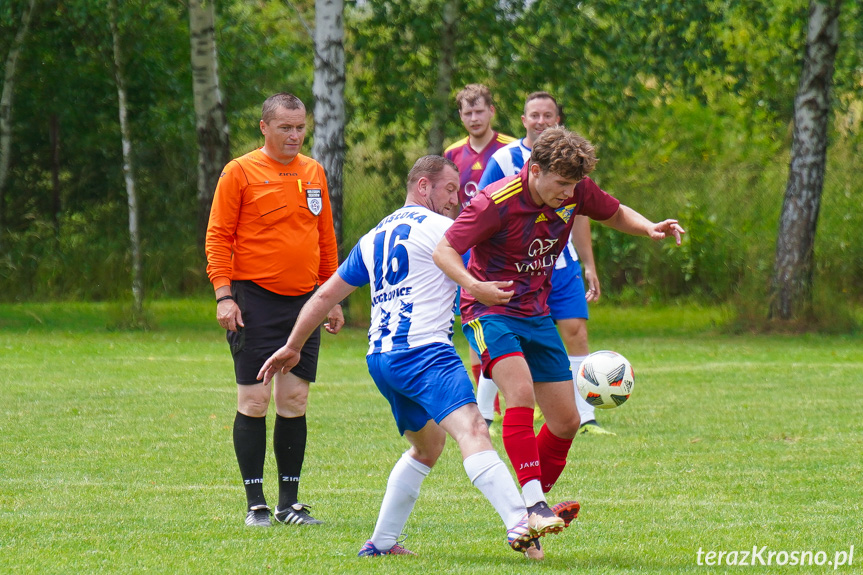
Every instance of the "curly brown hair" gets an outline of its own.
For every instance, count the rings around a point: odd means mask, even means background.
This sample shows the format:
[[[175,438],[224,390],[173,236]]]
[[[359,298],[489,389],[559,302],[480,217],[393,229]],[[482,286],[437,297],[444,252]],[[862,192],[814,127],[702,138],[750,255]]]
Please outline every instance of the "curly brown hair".
[[[543,173],[552,172],[564,178],[579,181],[593,171],[598,160],[594,146],[587,140],[578,134],[559,127],[544,130],[533,146],[530,161],[540,166]]]

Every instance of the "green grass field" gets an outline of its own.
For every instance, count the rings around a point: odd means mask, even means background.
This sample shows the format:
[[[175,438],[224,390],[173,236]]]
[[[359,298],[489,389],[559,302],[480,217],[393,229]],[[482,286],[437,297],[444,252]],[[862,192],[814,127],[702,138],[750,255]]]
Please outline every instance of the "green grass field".
[[[566,471],[548,500],[578,498],[583,514],[564,534],[544,539],[547,560],[531,564],[507,548],[500,519],[464,475],[457,449],[451,443],[427,481],[406,531],[415,557],[356,558],[356,552],[371,533],[389,470],[406,446],[364,367],[365,332],[356,328],[325,339],[318,382],[314,384],[309,409],[310,436],[300,496],[326,524],[320,527],[245,528],[245,503],[230,436],[236,397],[230,358],[209,300],[153,303],[158,329],[147,332],[109,332],[110,307],[91,304],[0,305],[0,573],[423,573],[700,573],[704,572],[825,573],[854,546],[853,564],[837,566],[836,573],[863,573],[863,338],[856,336],[729,336],[713,329],[724,317],[717,309],[667,308],[651,311],[592,307],[591,348],[616,350],[627,356],[635,368],[636,386],[631,402],[598,417],[617,437],[584,437],[575,440]],[[741,567],[699,565],[698,553],[752,550],[753,546],[777,553],[769,566]],[[807,550],[825,565],[776,566]],[[275,504],[275,464],[268,462],[265,491]],[[503,455],[499,434],[493,440]]]

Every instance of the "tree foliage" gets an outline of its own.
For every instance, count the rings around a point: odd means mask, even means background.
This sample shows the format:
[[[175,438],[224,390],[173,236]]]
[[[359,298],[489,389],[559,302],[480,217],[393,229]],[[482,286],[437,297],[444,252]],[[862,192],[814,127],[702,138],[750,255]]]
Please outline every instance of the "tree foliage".
[[[520,116],[526,94],[547,89],[561,101],[567,126],[585,134],[599,146],[601,162],[595,175],[603,187],[651,216],[679,210],[698,224],[683,249],[665,253],[594,226],[599,271],[610,295],[631,290],[664,298],[682,294],[727,299],[748,275],[766,275],[757,248],[772,249],[790,147],[794,96],[804,60],[807,0],[584,0],[360,0],[346,3],[346,159],[344,196],[348,226],[367,227],[356,211],[388,208],[403,199],[403,178],[415,158],[426,152],[433,126],[442,126],[445,145],[464,135],[452,98],[465,83],[489,84],[497,102],[496,129],[522,136]],[[0,253],[0,285],[4,298],[55,297],[112,298],[124,292],[129,266],[121,152],[106,3],[93,0],[42,0],[20,54],[9,170],[5,193],[7,251]],[[145,282],[148,293],[182,294],[207,289],[202,260],[195,247],[197,148],[187,12],[185,4],[128,0],[120,10],[127,60],[129,122],[139,197]],[[262,100],[276,91],[293,91],[313,110],[314,41],[303,22],[314,22],[314,0],[219,0],[215,27],[225,116],[231,132],[231,155],[242,154],[261,144],[258,122]],[[846,163],[859,159],[863,110],[863,7],[856,0],[842,0],[829,137]],[[819,244],[833,259],[821,266],[841,282],[863,281],[863,270],[849,264],[859,247],[840,230],[836,244]],[[26,0],[0,2],[0,55],[7,54]],[[851,202],[858,187],[840,181],[841,194],[825,197],[826,212]],[[453,42],[442,45],[444,7],[456,7]],[[53,151],[58,150],[59,234],[54,229]],[[441,78],[440,62],[452,60],[451,79]],[[769,239],[749,246],[743,238],[756,234]],[[748,210],[738,230],[734,210]],[[354,239],[352,228],[344,230],[345,241]],[[756,188],[764,203],[752,202]]]

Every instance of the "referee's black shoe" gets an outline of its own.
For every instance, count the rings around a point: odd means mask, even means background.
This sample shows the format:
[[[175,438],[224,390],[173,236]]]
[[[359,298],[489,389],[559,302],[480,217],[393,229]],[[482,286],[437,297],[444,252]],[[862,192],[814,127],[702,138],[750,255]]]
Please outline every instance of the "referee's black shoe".
[[[274,516],[276,520],[281,523],[288,524],[306,524],[311,525],[324,523],[323,521],[316,519],[309,514],[310,506],[300,503],[295,503],[284,510],[280,510],[277,505]]]
[[[267,505],[255,505],[249,509],[245,521],[245,525],[252,527],[271,527],[272,525],[270,518],[271,510]]]

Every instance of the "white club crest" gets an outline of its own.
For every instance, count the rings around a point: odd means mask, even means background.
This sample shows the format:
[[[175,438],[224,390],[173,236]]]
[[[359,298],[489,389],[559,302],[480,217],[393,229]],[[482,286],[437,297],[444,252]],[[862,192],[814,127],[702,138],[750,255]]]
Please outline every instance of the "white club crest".
[[[323,207],[322,194],[321,189],[305,189],[307,205],[313,215],[318,216],[321,212]]]

